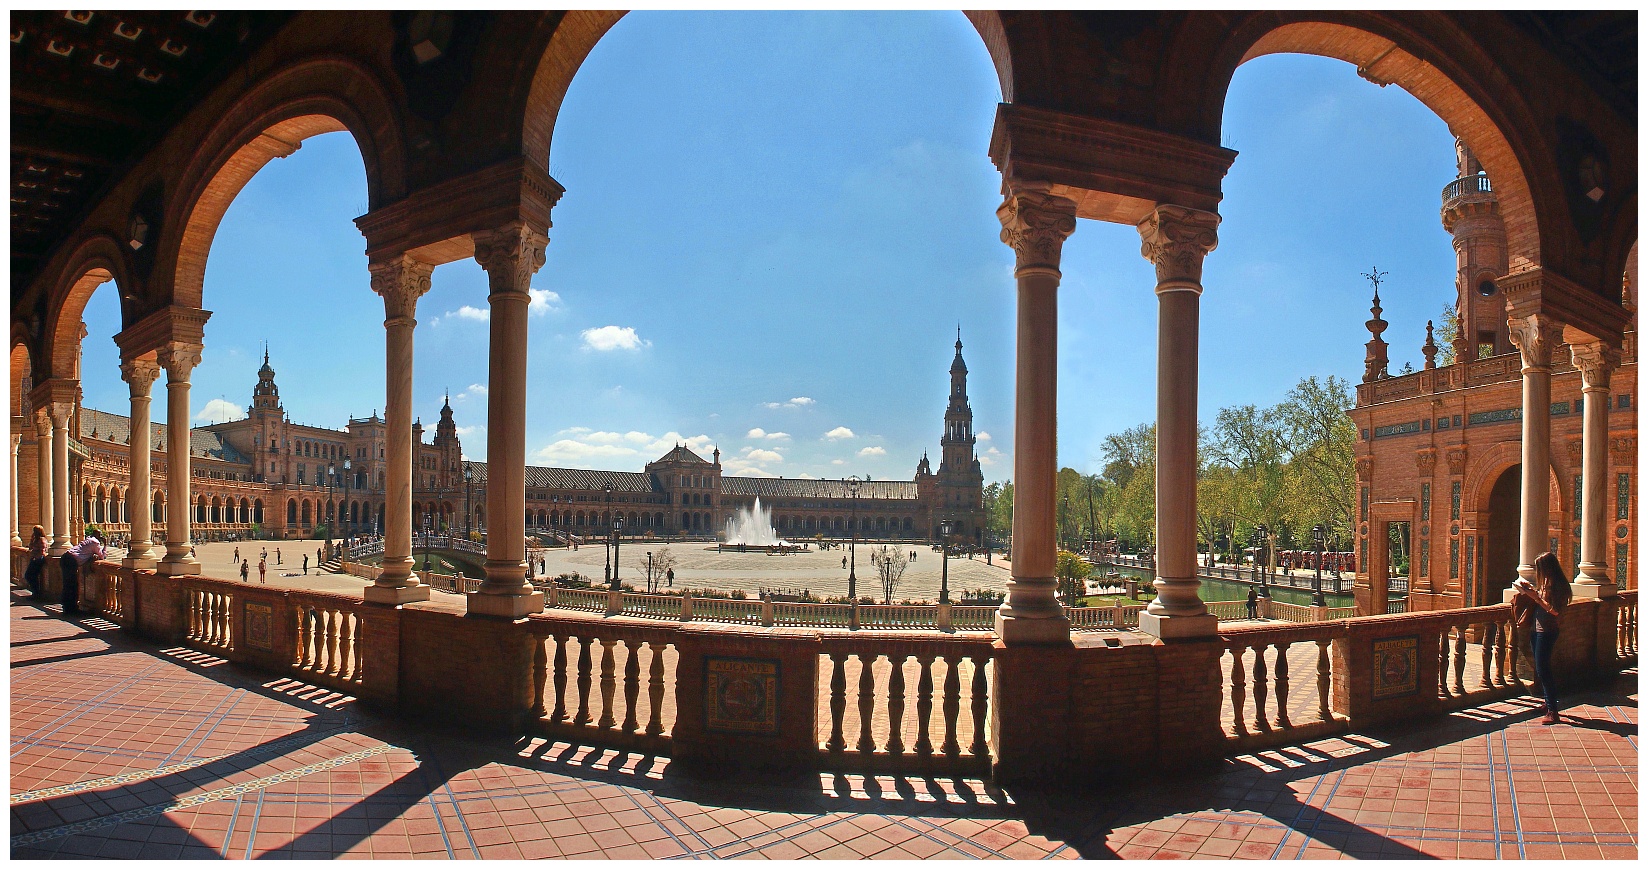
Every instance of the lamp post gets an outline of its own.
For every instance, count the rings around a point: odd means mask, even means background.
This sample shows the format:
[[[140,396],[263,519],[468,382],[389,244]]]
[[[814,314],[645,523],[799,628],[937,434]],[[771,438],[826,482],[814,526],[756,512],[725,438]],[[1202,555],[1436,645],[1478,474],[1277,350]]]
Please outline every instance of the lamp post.
[[[465,530],[467,538],[471,532],[471,500],[473,473],[473,469],[466,464],[463,474],[466,492],[465,511]]]
[[[424,571],[427,576],[430,570],[430,540],[432,521],[432,517],[427,508],[424,518],[424,530],[425,548]]]
[[[604,488],[607,509],[606,513],[609,525],[609,534],[604,542],[604,550],[606,561],[604,572],[604,580],[610,585],[613,573],[612,569],[610,524],[611,511],[610,511],[612,487],[608,484]]]
[[[1255,557],[1257,567],[1263,557],[1263,566],[1259,574],[1259,595],[1266,598],[1270,597],[1268,586],[1270,541],[1268,527],[1261,523],[1256,530],[1259,542],[1259,549]]]
[[[649,594],[657,592],[657,586],[652,567],[652,551],[647,551],[647,590]]]
[[[950,603],[948,588],[948,579],[947,566],[949,537],[954,533],[954,520],[946,518],[940,523],[941,543],[941,585],[939,597],[939,604],[946,604]]]
[[[612,574],[610,580],[610,589],[615,590],[620,589],[619,566],[619,559],[621,544],[621,536],[624,526],[624,521],[621,515],[613,518],[612,538],[613,545],[613,559]]]
[[[339,509],[340,519],[347,516],[346,512],[349,499],[351,460],[345,457],[343,464],[344,473],[342,477],[344,498]],[[347,547],[347,540],[350,529],[346,525],[342,536],[345,540],[343,546]]]
[[[1065,536],[1067,533],[1067,519],[1069,499],[1069,494],[1065,493],[1062,499],[1059,520],[1059,536],[1061,539],[1061,546],[1069,544],[1069,540]]]
[[[848,594],[850,601],[850,624],[852,628],[858,628],[858,604],[856,590],[856,548],[857,528],[856,515],[858,492],[861,483],[857,475],[852,475],[846,481],[851,498],[850,543]]]
[[[1320,607],[1325,606],[1325,599],[1322,588],[1322,562],[1326,535],[1326,531],[1322,524],[1316,524],[1312,531],[1316,555],[1313,586],[1313,606]]]
[[[328,494],[328,504],[329,510],[327,518],[327,531],[326,548],[329,552],[332,548],[331,535],[336,524],[335,515],[336,511],[335,498],[335,490],[337,471],[335,464],[328,464],[326,472],[326,479]]]

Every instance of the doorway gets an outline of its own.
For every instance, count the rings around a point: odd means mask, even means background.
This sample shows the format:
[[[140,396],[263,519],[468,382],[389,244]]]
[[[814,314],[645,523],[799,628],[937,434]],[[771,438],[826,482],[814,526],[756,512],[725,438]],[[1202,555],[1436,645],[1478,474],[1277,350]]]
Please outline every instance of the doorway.
[[[1502,472],[1490,491],[1485,517],[1479,519],[1482,544],[1480,567],[1476,587],[1475,604],[1490,605],[1500,602],[1503,592],[1516,577],[1520,556],[1521,466],[1513,465]]]

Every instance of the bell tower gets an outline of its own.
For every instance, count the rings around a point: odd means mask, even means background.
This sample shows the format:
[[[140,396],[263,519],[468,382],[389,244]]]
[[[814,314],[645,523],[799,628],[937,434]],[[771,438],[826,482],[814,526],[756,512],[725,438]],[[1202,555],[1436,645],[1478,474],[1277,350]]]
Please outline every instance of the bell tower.
[[[959,472],[970,468],[976,441],[973,431],[973,416],[967,396],[966,385],[968,371],[962,356],[962,344],[958,326],[958,338],[955,344],[956,353],[950,368],[950,388],[949,401],[945,415],[945,431],[941,441],[942,452],[939,474]]]
[[[945,429],[941,442],[941,462],[935,476],[934,501],[930,503],[935,536],[940,522],[948,518],[955,522],[954,537],[958,543],[976,543],[981,520],[983,477],[975,452],[976,438],[973,428],[973,415],[966,388],[968,370],[962,356],[959,325],[955,356],[950,367],[950,394],[945,416]],[[918,468],[918,487],[923,479]]]
[[[1496,280],[1508,272],[1508,257],[1505,225],[1488,176],[1463,140],[1456,138],[1457,178],[1444,188],[1441,218],[1444,228],[1452,235],[1457,264],[1456,286],[1458,319],[1454,349],[1457,361],[1462,362],[1511,352],[1505,301]]]

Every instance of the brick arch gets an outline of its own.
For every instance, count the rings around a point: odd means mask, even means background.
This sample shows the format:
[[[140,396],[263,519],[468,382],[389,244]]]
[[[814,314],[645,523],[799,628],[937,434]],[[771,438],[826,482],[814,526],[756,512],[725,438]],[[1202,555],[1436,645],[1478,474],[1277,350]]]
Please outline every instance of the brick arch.
[[[1282,53],[1308,54],[1341,60],[1356,66],[1365,79],[1399,85],[1442,119],[1469,146],[1491,178],[1505,224],[1510,273],[1526,271],[1544,263],[1549,240],[1541,237],[1541,224],[1559,225],[1564,203],[1553,156],[1539,136],[1532,114],[1486,56],[1460,58],[1476,45],[1468,36],[1443,48],[1409,30],[1383,26],[1378,17],[1332,16],[1353,21],[1296,20],[1311,13],[1282,14],[1253,15],[1231,30],[1215,54],[1210,87],[1201,110],[1201,129],[1219,131],[1230,80],[1238,66],[1260,56]],[[1447,70],[1425,59],[1441,59]]]
[[[1473,448],[1462,486],[1461,511],[1467,513],[1485,509],[1494,485],[1505,470],[1522,462],[1521,443],[1517,441],[1500,441],[1480,452]],[[1549,480],[1555,488],[1549,503],[1551,516],[1565,516],[1570,507],[1571,476],[1559,465],[1553,462],[1549,467]]]
[[[24,383],[26,379],[33,383],[32,355],[25,335],[19,335],[22,324],[13,322],[13,340],[10,357],[11,368],[10,375],[10,387],[9,412],[13,417],[22,415],[27,401]],[[32,425],[32,421],[27,421],[24,426]]]
[[[67,258],[57,278],[50,286],[48,317],[42,339],[44,345],[42,359],[36,361],[36,382],[47,377],[76,378],[80,354],[82,317],[86,306],[94,292],[104,284],[113,281],[120,296],[123,320],[128,312],[125,298],[135,292],[126,251],[112,236],[97,234],[83,240]],[[37,367],[40,361],[47,363],[44,372]]]
[[[204,275],[212,240],[224,214],[241,189],[268,161],[294,153],[305,139],[327,132],[349,132],[361,155],[366,173],[369,211],[405,196],[405,169],[401,115],[388,89],[371,70],[351,59],[334,55],[301,60],[268,75],[234,104],[195,151],[200,156],[185,169],[177,189],[181,192],[169,205],[165,224],[168,229],[154,274],[172,276],[172,286],[156,293],[171,304],[202,308]]]

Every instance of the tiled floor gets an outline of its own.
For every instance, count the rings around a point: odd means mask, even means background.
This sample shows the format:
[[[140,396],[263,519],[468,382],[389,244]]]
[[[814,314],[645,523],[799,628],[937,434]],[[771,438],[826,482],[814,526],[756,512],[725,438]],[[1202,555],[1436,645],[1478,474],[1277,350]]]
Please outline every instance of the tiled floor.
[[[14,595],[11,609],[12,857],[508,857],[1031,858],[1164,857],[1314,858],[1331,857],[1635,858],[1637,821],[1636,678],[1634,670],[1612,690],[1577,695],[1571,725],[1542,728],[1528,698],[1484,705],[1418,729],[1356,734],[1230,760],[1205,776],[1168,782],[1124,783],[1074,796],[997,791],[977,781],[828,775],[786,784],[726,784],[691,779],[669,770],[668,760],[544,742],[493,743],[415,728],[368,714],[347,698],[290,680],[242,672],[199,652],[143,646],[96,616],[69,622]]]

